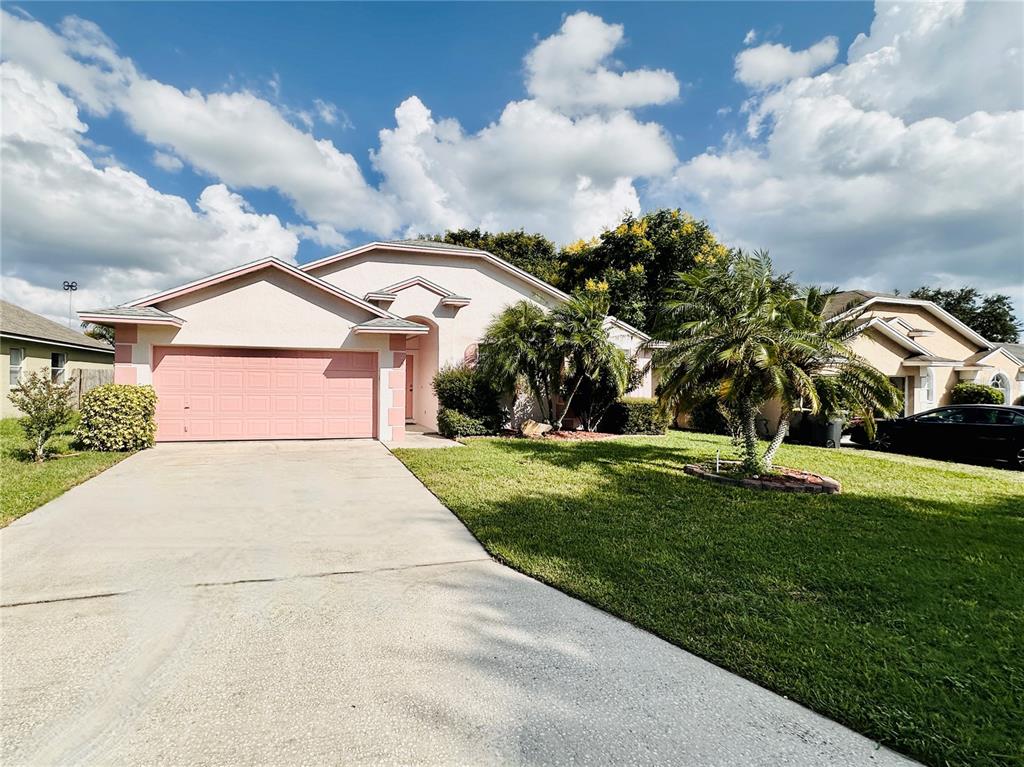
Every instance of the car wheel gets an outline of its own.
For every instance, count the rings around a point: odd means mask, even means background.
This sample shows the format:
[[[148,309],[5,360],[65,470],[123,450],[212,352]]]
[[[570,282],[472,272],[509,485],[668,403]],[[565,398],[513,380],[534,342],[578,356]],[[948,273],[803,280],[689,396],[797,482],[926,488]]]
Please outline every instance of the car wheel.
[[[1019,448],[1016,454],[1016,464],[1018,468],[1024,470],[1024,448]],[[1013,460],[1010,461],[1013,463]]]
[[[874,448],[878,450],[887,452],[893,450],[893,441],[891,435],[886,433],[877,433]]]

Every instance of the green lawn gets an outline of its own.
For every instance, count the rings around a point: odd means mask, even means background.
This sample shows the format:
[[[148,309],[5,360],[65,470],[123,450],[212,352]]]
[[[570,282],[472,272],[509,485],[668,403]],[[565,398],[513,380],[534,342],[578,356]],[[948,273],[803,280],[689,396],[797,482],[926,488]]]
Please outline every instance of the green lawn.
[[[52,438],[49,447],[57,455],[40,464],[33,462],[29,453],[29,444],[17,419],[9,418],[0,420],[0,528],[4,526],[84,481],[117,463],[129,454],[123,453],[87,452],[73,453],[69,447],[71,427]]]
[[[784,446],[778,463],[822,472],[843,482],[841,496],[793,495],[720,486],[683,474],[682,465],[730,449],[726,438],[672,431],[668,436],[570,444],[528,440],[476,439],[460,450],[397,450],[398,456],[468,527],[492,554],[515,568],[604,609],[766,687],[786,695],[889,746],[932,764],[1024,764],[1024,473],[867,452]]]

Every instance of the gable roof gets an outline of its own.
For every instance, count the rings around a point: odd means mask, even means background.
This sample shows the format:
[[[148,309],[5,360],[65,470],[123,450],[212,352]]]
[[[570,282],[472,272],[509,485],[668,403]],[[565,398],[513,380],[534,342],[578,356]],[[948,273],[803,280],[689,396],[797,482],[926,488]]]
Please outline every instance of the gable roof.
[[[570,300],[570,296],[564,292],[524,270],[487,251],[432,241],[415,240],[374,241],[300,266],[305,271],[316,270],[362,254],[375,249],[387,250],[397,252],[409,252],[433,255],[450,255],[479,258],[508,273],[515,275],[541,292],[560,301]],[[650,336],[636,328],[614,317],[609,317],[610,321],[622,329],[646,342],[651,340]]]
[[[1013,363],[1020,367],[1024,367],[1024,361],[1022,361],[1022,355],[1014,353],[1010,346],[1016,346],[1020,347],[1020,345],[999,345],[994,348],[989,350],[983,350],[969,357],[967,361],[971,364],[980,364],[990,357],[1001,353]]]
[[[865,330],[872,329],[876,330],[887,338],[915,355],[931,356],[931,352],[910,338],[900,333],[884,320],[876,317],[865,322],[857,328],[857,332],[864,332]]]
[[[17,339],[42,341],[48,343],[103,352],[113,353],[113,348],[107,343],[85,335],[7,301],[0,301],[0,335]]]
[[[994,345],[968,326],[933,302],[921,299],[915,299],[861,290],[836,292],[826,303],[825,315],[830,319],[842,318],[866,310],[875,304],[888,304],[920,307],[953,328],[970,340],[985,349],[993,349]]]
[[[299,268],[273,257],[267,257],[211,275],[189,283],[141,298],[116,309],[140,307],[149,307],[161,302],[206,288],[225,281],[268,268],[275,269],[309,284],[316,288],[359,307],[378,317],[393,319],[401,319],[395,315],[356,296],[314,276]]]

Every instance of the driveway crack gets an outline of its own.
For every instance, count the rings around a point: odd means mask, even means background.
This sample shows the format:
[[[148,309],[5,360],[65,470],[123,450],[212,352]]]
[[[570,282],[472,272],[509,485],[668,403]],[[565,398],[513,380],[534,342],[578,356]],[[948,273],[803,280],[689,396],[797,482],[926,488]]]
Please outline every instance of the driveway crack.
[[[495,562],[491,557],[478,557],[474,558],[383,567],[327,571],[260,578],[244,578],[232,580],[199,582],[176,585],[174,589],[193,589],[222,587],[239,585],[284,582],[293,580],[313,579],[405,571],[411,570],[453,566],[481,562]],[[0,609],[109,598],[128,595],[145,591],[141,589],[129,589],[120,591],[103,592],[92,594],[46,598],[0,603]]]

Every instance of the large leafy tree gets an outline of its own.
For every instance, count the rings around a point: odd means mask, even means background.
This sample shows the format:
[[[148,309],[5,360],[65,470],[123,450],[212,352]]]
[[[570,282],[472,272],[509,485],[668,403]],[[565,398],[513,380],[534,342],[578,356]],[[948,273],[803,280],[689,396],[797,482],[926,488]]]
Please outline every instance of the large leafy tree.
[[[665,297],[664,290],[674,274],[724,258],[728,252],[718,241],[706,223],[676,209],[661,209],[639,217],[627,213],[619,225],[606,231],[592,240],[582,240],[566,246],[561,253],[565,274],[563,287],[567,289],[583,289],[589,284],[607,285],[610,297],[610,313],[648,332],[653,329],[658,311]]]
[[[909,297],[932,301],[990,341],[1005,343],[1016,343],[1024,330],[1024,325],[1016,317],[1010,297],[1002,294],[983,295],[975,288],[969,286],[956,289],[945,289],[923,286],[912,291]]]
[[[515,392],[522,381],[535,401],[542,418],[557,431],[560,427],[579,390],[599,380],[606,385],[609,380],[621,395],[629,380],[629,364],[625,353],[611,342],[606,320],[607,298],[601,295],[581,293],[549,313],[528,301],[521,301],[505,309],[489,325],[479,346],[479,367],[502,391]]]
[[[796,408],[833,415],[842,410],[895,412],[899,406],[899,394],[886,377],[854,354],[846,344],[856,330],[852,321],[831,324],[823,317],[827,295],[815,289],[800,291],[787,275],[775,275],[766,253],[736,253],[679,275],[660,317],[662,336],[670,340],[668,347],[658,352],[655,363],[662,371],[660,395],[665,408],[678,403],[689,408],[713,397],[738,425],[743,469],[752,474],[771,470],[776,452],[788,433],[789,417]],[[764,404],[773,399],[780,403],[782,413],[775,435],[763,454],[759,452],[755,418]]]
[[[526,233],[523,229],[494,233],[473,229],[450,230],[441,235],[435,235],[430,238],[440,242],[485,250],[499,257],[557,287],[563,283],[563,268],[554,243],[543,235],[536,233]]]

